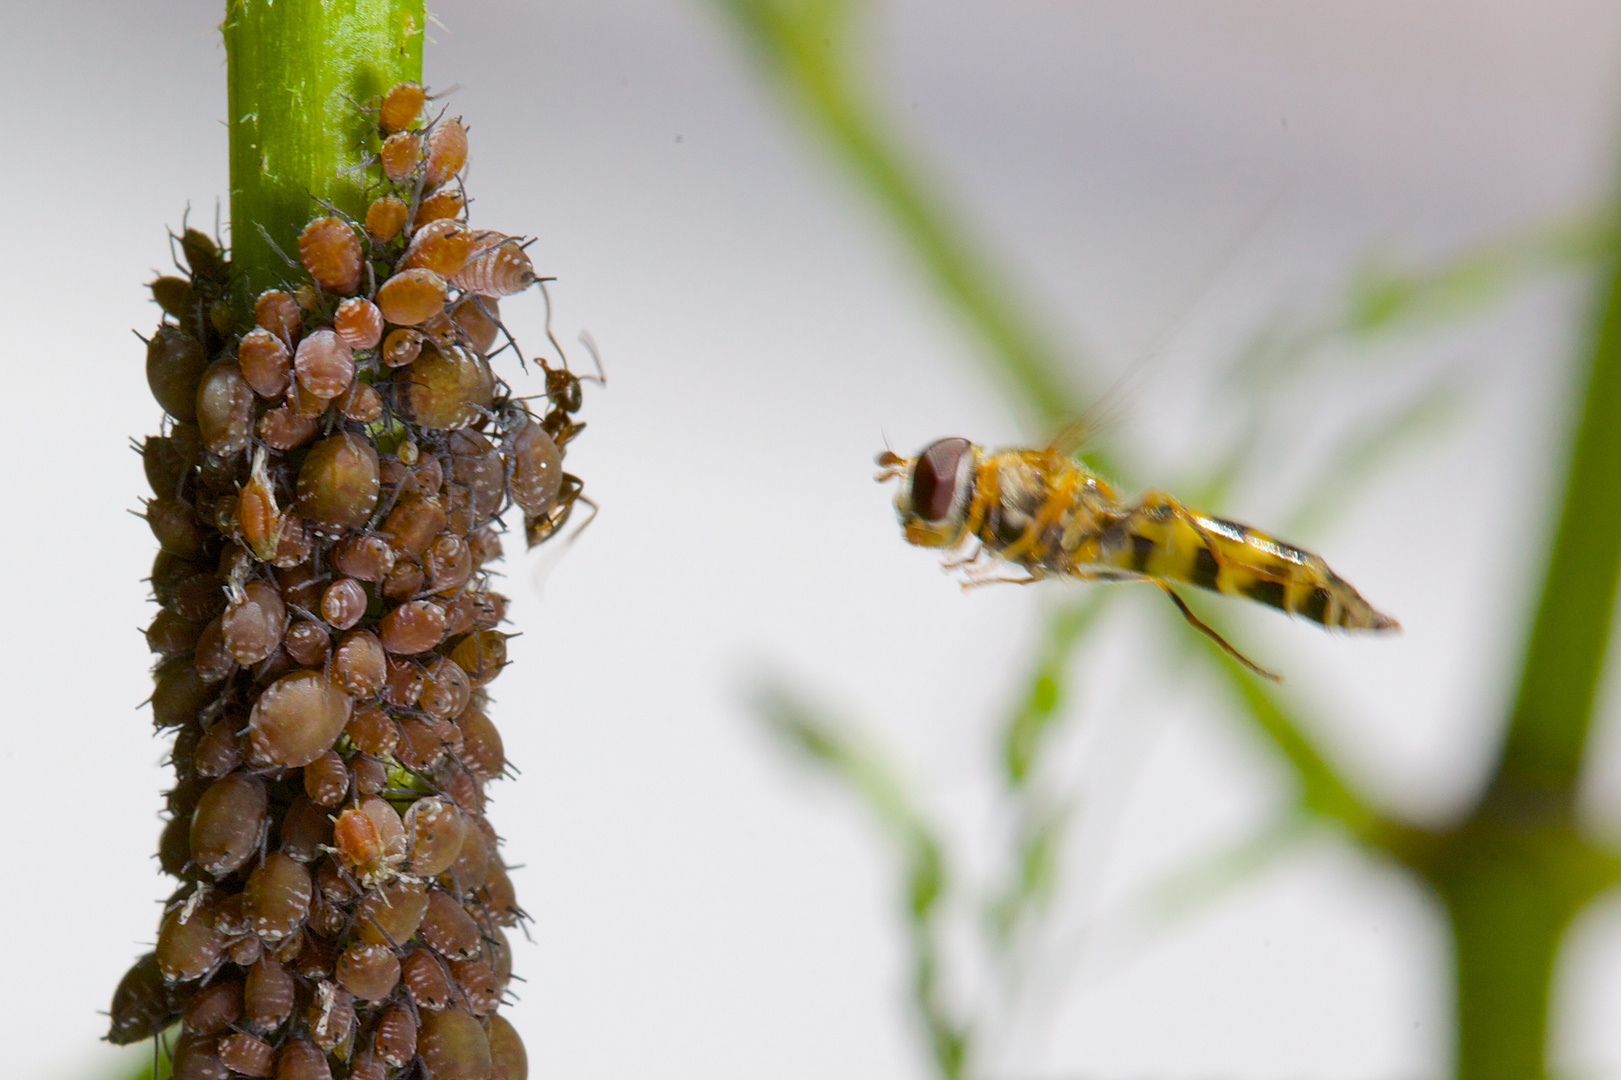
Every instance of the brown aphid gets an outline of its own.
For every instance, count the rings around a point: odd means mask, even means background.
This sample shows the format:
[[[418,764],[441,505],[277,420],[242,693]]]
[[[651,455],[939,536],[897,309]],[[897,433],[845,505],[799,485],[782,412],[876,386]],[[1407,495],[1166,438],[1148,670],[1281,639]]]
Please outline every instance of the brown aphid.
[[[165,313],[177,319],[183,319],[193,314],[196,302],[196,296],[191,283],[188,279],[175,276],[161,276],[148,284],[154,299]]]
[[[506,469],[499,454],[489,440],[478,432],[464,429],[453,433],[445,440],[450,455],[450,481],[447,487],[450,497],[452,528],[463,533],[471,532],[490,520],[501,508],[506,498]],[[494,544],[495,557],[499,557],[499,541],[495,539]]]
[[[376,450],[364,439],[345,433],[326,438],[311,448],[300,470],[297,486],[299,512],[311,523],[333,530],[355,529],[365,524],[375,508],[379,497],[378,460]]]
[[[263,948],[261,940],[255,936],[247,935],[233,941],[227,945],[226,958],[232,963],[245,969],[258,961],[263,954]]]
[[[373,534],[356,534],[345,539],[334,548],[332,553],[334,564],[342,574],[361,581],[380,582],[394,565],[396,558],[394,550],[384,537]]]
[[[415,232],[397,267],[398,271],[420,268],[430,270],[449,280],[463,268],[479,244],[473,233],[459,222],[449,219],[440,219],[428,223]]]
[[[339,396],[348,388],[354,377],[353,353],[349,343],[332,330],[322,329],[313,332],[300,342],[294,357],[294,368],[300,385],[310,394],[326,402]]]
[[[217,575],[210,573],[200,573],[188,577],[175,586],[172,597],[164,604],[183,617],[196,621],[206,621],[223,610],[226,600],[221,581]]]
[[[365,590],[361,583],[353,579],[345,578],[331,584],[323,593],[320,606],[321,617],[336,630],[347,630],[355,626],[366,613],[368,598]]]
[[[382,357],[384,365],[395,368],[402,367],[415,361],[420,354],[423,340],[423,336],[419,331],[405,328],[397,328],[389,332],[383,346]]]
[[[440,1010],[446,1007],[452,999],[451,981],[443,962],[429,950],[418,948],[406,955],[401,962],[401,979],[419,1012]]]
[[[412,226],[419,229],[434,220],[459,218],[465,208],[465,200],[461,192],[449,189],[441,189],[426,197],[420,203]]]
[[[516,1030],[506,1019],[498,1014],[492,1014],[484,1022],[489,1042],[491,1061],[489,1080],[527,1080],[528,1069],[526,1052],[521,1039]]]
[[[425,269],[406,269],[393,275],[378,288],[376,305],[388,322],[403,326],[415,326],[442,312],[447,290],[445,280],[433,271]]]
[[[441,890],[432,890],[429,895],[427,911],[420,926],[423,939],[430,947],[450,959],[472,959],[480,954],[482,938],[479,926],[456,898]]]
[[[279,852],[270,855],[251,873],[244,888],[253,932],[267,943],[278,942],[299,929],[309,914],[313,885],[308,871],[301,862]]]
[[[166,609],[160,609],[145,633],[150,651],[166,657],[192,648],[201,629],[201,624],[189,621]]]
[[[311,392],[303,383],[295,379],[283,399],[285,407],[296,415],[312,419],[322,417],[328,409],[332,400],[323,398]]]
[[[379,531],[397,553],[415,558],[426,551],[435,538],[445,529],[447,519],[440,500],[435,496],[412,495],[398,500]]]
[[[402,1003],[388,1005],[376,1020],[373,1050],[378,1058],[393,1068],[401,1068],[416,1055],[418,1024],[410,1009]]]
[[[338,305],[333,317],[334,333],[352,349],[361,350],[374,348],[381,341],[383,328],[382,315],[375,304],[363,297],[351,297]]]
[[[363,257],[361,245],[353,230],[347,223],[336,217],[322,217],[311,220],[303,229],[298,239],[299,259],[321,289],[346,296],[356,293],[362,281]]]
[[[493,529],[483,528],[469,536],[469,542],[476,566],[481,566],[485,563],[499,559],[502,554],[500,538]]]
[[[170,1080],[229,1080],[231,1074],[215,1052],[215,1040],[203,1038],[182,1030],[170,1052]]]
[[[408,841],[409,853],[407,868],[411,873],[425,877],[432,877],[445,871],[454,861],[464,840],[465,825],[460,811],[448,801],[431,797],[417,800],[407,811],[403,819],[403,827]]]
[[[401,183],[409,178],[421,159],[421,137],[414,132],[400,131],[389,136],[383,141],[380,151],[380,162],[385,175],[394,182]]]
[[[465,590],[445,600],[444,605],[447,619],[446,632],[447,639],[458,638],[475,628],[477,614],[476,593]]]
[[[509,441],[506,455],[510,470],[509,488],[513,501],[529,516],[537,517],[546,514],[555,504],[563,484],[562,452],[548,433],[538,424],[530,422],[524,425]]]
[[[302,333],[302,310],[294,297],[280,289],[270,289],[261,293],[255,302],[254,315],[257,326],[266,330],[283,340],[290,349]]]
[[[292,1014],[295,1000],[295,984],[291,975],[280,962],[267,956],[260,959],[249,968],[245,979],[243,999],[245,1019],[261,1032],[271,1032],[280,1027]]]
[[[259,435],[269,447],[283,452],[302,445],[314,437],[320,427],[315,417],[301,416],[285,406],[264,412],[258,423]]]
[[[343,802],[349,790],[351,778],[343,758],[334,751],[328,750],[303,769],[303,786],[306,794],[316,805],[329,808],[335,807]]]
[[[368,697],[378,692],[386,681],[386,653],[379,639],[369,631],[355,630],[343,637],[333,652],[331,677],[348,693],[359,698]]]
[[[335,848],[346,866],[362,883],[382,880],[394,872],[396,867],[406,859],[408,842],[400,816],[386,800],[373,797],[345,809],[337,818],[333,832]]]
[[[282,516],[282,528],[272,565],[278,570],[287,570],[301,565],[310,559],[313,552],[313,539],[312,532],[298,515],[287,511]]]
[[[427,339],[439,348],[452,348],[458,345],[458,334],[447,309],[441,307],[420,324],[419,328]]]
[[[232,723],[222,720],[217,722],[202,735],[191,755],[192,766],[198,775],[212,779],[224,777],[240,766],[242,759],[240,743]]]
[[[366,705],[356,710],[346,730],[349,739],[361,753],[377,757],[392,756],[400,735],[394,721],[385,711],[375,705]]]
[[[465,540],[454,532],[447,531],[439,534],[422,557],[422,561],[430,590],[439,594],[449,594],[457,591],[468,581],[472,572],[472,559],[470,550]]]
[[[191,722],[199,712],[213,697],[213,692],[200,676],[193,666],[177,657],[158,671],[151,700],[154,726],[158,728],[178,728]]]
[[[405,765],[418,771],[430,771],[443,760],[447,751],[445,741],[430,721],[406,716],[398,722],[402,740],[396,751],[397,758]]]
[[[226,678],[234,670],[235,662],[226,648],[220,626],[220,616],[205,625],[193,652],[193,666],[204,683],[211,684]]]
[[[399,655],[411,655],[429,651],[443,639],[446,622],[444,610],[440,605],[427,600],[406,601],[387,613],[378,625],[378,635],[386,651]]]
[[[194,415],[206,448],[210,454],[220,457],[233,455],[245,448],[251,435],[254,415],[254,393],[236,363],[222,359],[208,368],[199,384]]]
[[[405,404],[410,417],[425,428],[448,431],[464,428],[488,415],[494,393],[494,377],[487,361],[476,353],[454,347],[444,349],[425,345],[421,354],[408,370],[406,377]]]
[[[452,308],[451,319],[474,350],[481,354],[489,354],[498,338],[500,328],[498,302],[494,297],[474,295],[467,295]]]
[[[278,847],[281,853],[300,862],[311,863],[320,857],[324,848],[332,844],[333,824],[326,810],[319,806],[306,795],[301,795],[292,800],[279,826]]]
[[[483,887],[487,874],[490,859],[488,844],[482,832],[474,825],[464,827],[463,841],[455,859],[440,878],[441,883],[464,897]]]
[[[324,1050],[331,1052],[348,1043],[355,1031],[357,1020],[352,994],[330,982],[323,981],[318,985],[316,1000],[312,1002],[307,1015],[309,1029],[316,1044]]]
[[[216,781],[204,792],[191,818],[189,840],[192,861],[201,869],[217,878],[221,878],[241,867],[256,851],[267,824],[268,796],[263,782],[243,773],[233,773]]]
[[[506,663],[505,634],[492,630],[481,630],[464,637],[452,651],[451,658],[467,672],[474,685],[483,685],[497,676]]]
[[[243,376],[257,395],[271,400],[284,393],[290,385],[291,373],[291,353],[281,337],[261,327],[257,327],[242,337],[237,350],[238,362]]]
[[[427,137],[428,146],[425,173],[425,183],[431,187],[437,187],[455,176],[466,163],[468,147],[467,131],[458,118],[450,118],[437,123]]]
[[[323,667],[330,650],[331,644],[329,632],[321,625],[309,620],[299,620],[290,625],[283,639],[283,646],[292,659],[307,667]]]
[[[365,221],[365,226],[369,234],[376,240],[382,243],[386,243],[398,235],[404,227],[409,217],[409,208],[405,202],[395,196],[384,196],[371,203],[367,210]]]
[[[246,895],[239,892],[221,898],[212,896],[205,908],[206,914],[214,928],[223,935],[230,938],[246,935],[251,931],[251,922],[248,912]]]
[[[387,679],[380,696],[384,702],[397,708],[413,708],[420,698],[424,681],[424,676],[418,664],[389,655],[387,659]]]
[[[332,1075],[326,1052],[309,1040],[296,1038],[283,1046],[278,1055],[274,1080],[332,1080]]]
[[[255,757],[266,763],[293,767],[307,765],[329,749],[342,733],[350,714],[352,699],[315,671],[301,670],[283,676],[264,690],[251,710],[248,725],[250,747]]]
[[[481,960],[452,960],[449,964],[451,976],[459,988],[468,1011],[477,1017],[485,1017],[495,1013],[501,1002],[503,988],[488,964]]]
[[[154,955],[149,953],[139,959],[123,977],[115,990],[110,1008],[110,1029],[105,1039],[115,1045],[126,1045],[151,1037],[168,1025],[180,1010],[163,978]]]
[[[379,126],[384,134],[390,134],[404,130],[414,125],[419,118],[423,106],[427,98],[424,88],[417,83],[409,81],[403,81],[393,85],[383,96],[379,109]]]
[[[387,946],[357,942],[349,946],[340,956],[336,966],[335,977],[339,985],[358,999],[366,1001],[380,1001],[387,997],[400,980],[400,962]]]
[[[181,907],[170,912],[161,926],[155,951],[159,968],[165,980],[171,983],[191,981],[211,972],[220,961],[226,942],[225,937],[212,928],[200,914]]]
[[[186,228],[180,238],[182,253],[192,273],[196,276],[221,282],[225,280],[229,267],[216,243],[206,234],[196,229]]]
[[[159,405],[173,418],[184,423],[191,423],[196,419],[197,391],[207,365],[207,358],[202,344],[194,337],[173,326],[163,325],[157,329],[147,346],[146,371],[149,387]]]
[[[358,796],[363,797],[384,793],[389,787],[389,773],[388,766],[378,759],[358,755],[351,762],[355,777],[355,787]]]
[[[189,815],[176,813],[165,822],[160,834],[157,856],[161,871],[175,877],[183,877],[190,865],[189,828]]]
[[[426,912],[428,903],[426,886],[419,882],[403,878],[394,878],[371,891],[361,900],[355,925],[358,938],[364,942],[396,947],[408,941],[416,932]]]
[[[286,621],[286,611],[279,591],[267,582],[256,580],[247,583],[231,595],[221,619],[224,645],[238,664],[251,665],[267,659],[281,645]]]
[[[420,708],[430,719],[448,721],[462,712],[471,700],[472,684],[466,672],[452,660],[438,656],[426,665],[424,689],[420,700]]]
[[[226,1036],[219,1041],[217,1053],[220,1059],[233,1073],[251,1077],[265,1078],[273,1076],[276,1051],[268,1042],[249,1034],[238,1032]]]
[[[175,425],[169,437],[150,436],[140,444],[144,472],[154,495],[172,496],[178,493],[199,457],[201,445],[200,436],[193,425]],[[184,432],[185,439],[179,437]]]
[[[492,1065],[488,1039],[477,1019],[461,1009],[447,1008],[423,1017],[418,1039],[418,1053],[422,1062],[425,1080],[488,1080]]]
[[[391,599],[404,599],[415,596],[421,592],[426,579],[420,564],[409,560],[396,563],[383,580],[381,587],[382,594]]]
[[[491,857],[483,887],[485,904],[492,918],[498,925],[511,926],[517,925],[523,914],[517,903],[515,890],[505,867],[499,858]]]
[[[389,1080],[391,1069],[370,1050],[361,1050],[352,1060],[347,1080]]]
[[[185,1029],[198,1036],[211,1036],[226,1030],[241,1017],[243,1010],[243,983],[234,979],[226,979],[213,982],[198,992],[185,1006],[182,1015]]]
[[[506,239],[496,243],[481,243],[478,250],[471,255],[461,269],[450,277],[450,283],[465,292],[496,297],[511,295],[524,291],[538,280],[527,253],[516,240]]]
[[[149,502],[146,507],[145,518],[151,530],[163,549],[182,558],[194,559],[203,557],[206,537],[194,517],[192,508],[176,499],[160,498]]]
[[[346,419],[364,424],[370,424],[380,419],[384,412],[384,403],[380,393],[369,383],[358,380],[351,384],[349,392],[340,400],[341,410]]]

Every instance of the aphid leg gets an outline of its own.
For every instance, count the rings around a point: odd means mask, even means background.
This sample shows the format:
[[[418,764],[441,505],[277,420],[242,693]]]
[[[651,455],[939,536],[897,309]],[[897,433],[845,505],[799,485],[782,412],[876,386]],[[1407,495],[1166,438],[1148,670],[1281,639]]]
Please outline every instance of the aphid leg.
[[[1169,584],[1153,579],[1147,579],[1155,582],[1169,597],[1189,624],[1215,642],[1230,656],[1254,673],[1275,683],[1279,683],[1283,681],[1281,676],[1259,666],[1240,652],[1215,630],[1197,617]]]

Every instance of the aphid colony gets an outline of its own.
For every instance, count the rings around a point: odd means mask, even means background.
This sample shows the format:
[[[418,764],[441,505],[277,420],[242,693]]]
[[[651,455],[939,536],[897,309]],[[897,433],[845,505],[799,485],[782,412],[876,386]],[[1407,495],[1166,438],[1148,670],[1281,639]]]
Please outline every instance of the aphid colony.
[[[485,809],[484,784],[505,771],[501,736],[486,715],[487,687],[505,665],[504,598],[488,589],[487,563],[499,556],[499,515],[516,505],[532,545],[558,532],[579,496],[580,483],[562,472],[563,448],[578,431],[579,380],[547,366],[547,407],[539,418],[493,374],[489,358],[503,333],[496,301],[537,281],[518,240],[467,226],[460,180],[468,139],[457,119],[422,123],[423,90],[400,83],[379,106],[383,185],[360,223],[322,215],[303,228],[286,284],[256,297],[251,328],[238,325],[230,297],[240,284],[216,243],[192,229],[180,239],[189,276],[158,278],[152,291],[168,317],[147,344],[148,382],[170,421],[140,447],[154,496],[145,514],[161,546],[150,580],[161,609],[146,634],[158,659],[152,704],[156,726],[174,731],[175,784],[158,853],[163,870],[182,882],[165,906],[155,948],[128,972],[112,1000],[110,1041],[132,1043],[183,1023],[171,1052],[176,1078],[524,1080],[527,1063],[517,1032],[497,1013],[511,974],[506,929],[523,917]]]

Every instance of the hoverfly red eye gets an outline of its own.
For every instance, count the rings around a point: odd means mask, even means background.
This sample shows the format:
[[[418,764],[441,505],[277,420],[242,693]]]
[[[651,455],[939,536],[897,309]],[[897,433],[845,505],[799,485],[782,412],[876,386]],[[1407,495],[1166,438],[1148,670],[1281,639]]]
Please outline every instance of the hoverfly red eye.
[[[960,462],[971,446],[966,438],[947,438],[935,442],[922,451],[914,469],[911,486],[911,500],[914,511],[924,520],[936,521],[944,518],[951,509],[954,499]]]

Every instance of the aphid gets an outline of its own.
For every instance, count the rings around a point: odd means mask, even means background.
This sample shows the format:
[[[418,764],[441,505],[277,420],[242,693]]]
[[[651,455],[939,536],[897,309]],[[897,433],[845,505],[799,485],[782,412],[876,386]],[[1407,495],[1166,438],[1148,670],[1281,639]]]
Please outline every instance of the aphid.
[[[468,295],[455,305],[451,313],[452,322],[462,331],[467,341],[476,352],[487,355],[493,347],[498,337],[500,327],[498,301],[495,297]]]
[[[357,581],[345,578],[330,585],[322,596],[320,612],[323,619],[336,630],[347,630],[355,626],[365,614],[368,602],[368,598],[362,585]]]
[[[464,428],[488,414],[494,395],[494,377],[487,361],[480,355],[453,347],[445,349],[425,345],[421,354],[406,373],[405,403],[412,419],[422,427],[444,431]]]
[[[502,1016],[494,1013],[485,1022],[489,1041],[491,1060],[490,1080],[527,1080],[527,1056],[521,1039],[514,1027]]]
[[[458,664],[447,658],[440,657],[429,661],[419,707],[430,720],[448,720],[456,716],[471,702],[472,684],[467,674]]]
[[[182,558],[199,558],[203,555],[205,538],[201,528],[194,519],[192,508],[175,499],[163,498],[147,503],[145,516],[150,529],[164,551]]]
[[[248,968],[244,988],[244,1017],[262,1032],[271,1032],[280,1027],[292,1015],[295,999],[295,984],[292,977],[281,963],[269,957],[263,957]]]
[[[253,755],[263,763],[287,766],[305,766],[329,749],[342,733],[350,715],[352,699],[341,690],[329,684],[319,671],[300,670],[285,675],[263,690],[251,710],[248,722],[249,744]]]
[[[243,987],[241,982],[233,979],[224,979],[213,982],[196,994],[186,1005],[182,1014],[185,1028],[198,1036],[215,1035],[225,1030],[239,1019],[243,1010]]]
[[[380,151],[380,162],[386,177],[397,183],[405,182],[417,167],[421,157],[421,137],[415,132],[401,131],[393,134],[383,141]]]
[[[401,763],[418,772],[430,772],[442,762],[447,752],[445,741],[430,721],[412,717],[404,717],[399,722],[401,740],[395,755]]]
[[[495,726],[476,705],[471,705],[457,717],[456,722],[462,733],[464,748],[460,758],[481,782],[493,779],[501,774],[505,766],[503,742]],[[486,655],[493,655],[497,650],[487,647]],[[499,647],[499,654],[504,657],[504,644]]]
[[[337,983],[356,998],[365,1001],[379,1001],[388,997],[400,980],[400,962],[387,946],[357,942],[349,946],[339,957],[335,973]]]
[[[276,1080],[332,1080],[332,1075],[325,1051],[308,1039],[297,1039],[289,1042],[281,1049],[277,1059]]]
[[[466,292],[488,296],[499,297],[522,292],[538,280],[528,255],[516,240],[502,238],[494,242],[483,242],[477,251],[471,254],[461,269],[450,277],[451,284]]]
[[[513,500],[529,518],[541,517],[549,512],[561,493],[563,480],[562,453],[548,433],[536,423],[526,422],[509,441],[506,455],[510,472],[508,486]]]
[[[398,729],[388,713],[373,704],[356,710],[346,730],[350,739],[361,753],[379,757],[391,756],[398,741]]]
[[[488,964],[481,960],[452,960],[449,965],[452,978],[460,990],[468,1011],[481,1018],[492,1015],[501,1003],[502,987]]]
[[[351,295],[359,289],[363,273],[363,255],[361,245],[353,229],[344,221],[335,217],[315,218],[305,226],[298,239],[299,260],[322,290],[345,296]]]
[[[363,297],[352,297],[339,304],[334,314],[334,329],[338,337],[353,349],[372,349],[381,341],[384,321],[382,313],[373,302]]]
[[[458,533],[447,530],[439,535],[421,558],[430,590],[438,594],[448,594],[459,590],[470,578],[472,571],[472,555],[466,542]]]
[[[418,1025],[410,1009],[403,1004],[395,1003],[385,1008],[376,1022],[374,1048],[377,1057],[393,1068],[399,1068],[416,1056]]]
[[[211,366],[203,376],[197,394],[195,418],[205,446],[209,453],[217,457],[233,456],[244,449],[252,432],[254,413],[254,394],[236,363],[222,359]]]
[[[222,1063],[234,1073],[251,1077],[272,1077],[276,1055],[274,1048],[266,1041],[255,1036],[239,1032],[230,1034],[220,1040],[217,1053]]]
[[[152,394],[164,411],[176,420],[188,424],[196,420],[197,391],[207,365],[207,356],[200,341],[174,326],[165,325],[159,327],[147,344],[146,374]]]
[[[354,364],[351,346],[333,330],[322,329],[313,332],[300,342],[294,357],[294,367],[299,383],[308,393],[325,402],[338,397],[349,387],[354,375]]]
[[[271,943],[281,940],[298,930],[308,916],[313,892],[313,885],[308,870],[298,861],[278,852],[269,855],[249,876],[244,890],[252,931],[265,941]]]
[[[349,393],[340,400],[341,410],[347,419],[363,424],[369,424],[381,418],[385,409],[380,393],[371,384],[357,381],[350,386]]]
[[[189,1032],[182,1031],[171,1049],[171,1074],[174,1080],[230,1080],[230,1072],[214,1051],[214,1040],[201,1038]]]
[[[418,1051],[428,1080],[473,1080],[489,1076],[491,1065],[489,1041],[478,1020],[463,1010],[453,1007],[423,1016],[418,1038]]]
[[[185,319],[193,312],[196,302],[196,294],[189,279],[173,276],[161,276],[148,284],[154,300],[165,313],[179,320]]]
[[[402,980],[419,1014],[442,1009],[451,1001],[451,982],[442,962],[428,949],[416,949],[402,959]]]
[[[299,513],[309,522],[335,531],[358,528],[368,520],[377,503],[379,492],[378,456],[370,442],[348,434],[338,434],[321,441],[311,448],[300,470],[297,484]]]
[[[203,794],[191,818],[189,840],[192,861],[206,873],[221,878],[241,867],[256,852],[267,825],[268,796],[263,781],[241,772],[228,775],[214,782]]]
[[[356,933],[361,941],[395,947],[408,941],[416,932],[427,910],[428,901],[426,885],[413,880],[397,877],[368,892],[361,902],[356,922]]]
[[[444,871],[453,863],[462,845],[466,826],[459,810],[449,802],[435,797],[417,800],[404,816],[403,825],[408,840],[409,852],[407,867],[411,873],[430,878]]]
[[[195,276],[223,282],[228,274],[228,267],[219,247],[210,237],[196,229],[186,228],[180,238],[181,247],[188,266]]]
[[[422,496],[413,495],[400,499],[379,530],[394,550],[403,556],[415,557],[421,555],[446,526],[447,518],[440,501],[436,495]]]
[[[405,269],[393,275],[379,287],[375,303],[388,322],[401,326],[415,326],[442,312],[446,296],[446,281],[430,269]]]
[[[254,392],[267,399],[273,399],[284,393],[290,384],[291,372],[291,354],[281,338],[262,327],[257,327],[242,338],[238,346],[238,362],[243,375]]]
[[[910,460],[886,451],[878,456],[879,480],[900,479],[895,506],[908,543],[952,551],[951,567],[970,567],[967,585],[1001,580],[1026,583],[1054,576],[1093,581],[1150,581],[1164,590],[1187,621],[1244,665],[1267,678],[1277,678],[1249,661],[1192,613],[1171,586],[1178,582],[1257,601],[1328,627],[1380,631],[1398,628],[1395,621],[1375,610],[1319,557],[1244,525],[1191,511],[1164,493],[1151,491],[1130,505],[1121,502],[1111,487],[1072,458],[1077,433],[1071,430],[1043,450],[1008,450],[988,453],[962,437],[937,440]],[[1003,566],[1016,569],[1018,577],[993,576]],[[989,556],[990,572],[976,572],[975,565]]]
[[[489,849],[483,834],[475,827],[470,825],[464,830],[463,841],[453,862],[441,876],[441,883],[456,890],[463,895],[468,895],[482,886],[487,876],[489,861]]]
[[[306,795],[293,798],[282,820],[279,831],[279,849],[282,854],[303,863],[313,863],[332,843],[333,825],[326,809],[318,805]]]
[[[442,640],[446,624],[444,609],[438,604],[424,600],[415,600],[402,603],[386,614],[378,624],[377,633],[386,651],[399,655],[409,655],[421,653],[431,649]]]
[[[228,603],[221,622],[225,645],[237,662],[244,665],[256,664],[268,658],[280,644],[283,636],[286,614],[280,593],[272,586],[262,581],[250,581],[236,592]]]
[[[164,981],[155,956],[148,953],[137,961],[121,980],[114,993],[110,1010],[110,1028],[106,1040],[116,1045],[125,1045],[150,1037],[167,1026],[179,1012]]]
[[[386,243],[399,235],[409,217],[409,208],[405,202],[395,196],[384,196],[369,204],[365,219],[365,226],[369,234],[379,242]]]
[[[329,808],[338,806],[347,795],[350,785],[350,775],[343,759],[338,753],[328,750],[303,769],[303,786],[306,794],[315,805]]]
[[[389,332],[384,342],[382,356],[384,364],[390,367],[402,367],[413,362],[420,354],[424,338],[420,331],[406,328],[397,328]]]
[[[309,441],[317,433],[319,426],[315,418],[302,416],[284,406],[265,412],[260,418],[257,431],[268,447],[281,451],[291,450]]]
[[[481,935],[478,925],[454,897],[440,890],[430,890],[427,911],[420,927],[423,940],[434,950],[447,958],[458,959],[470,959],[478,955],[481,948]]]
[[[435,192],[421,200],[413,224],[414,228],[420,228],[432,221],[459,217],[465,208],[465,201],[461,193],[447,188]]]
[[[234,668],[234,660],[226,649],[220,626],[220,616],[207,623],[200,635],[193,651],[192,666],[204,683],[215,683],[227,677]]]
[[[367,630],[355,630],[343,637],[333,652],[331,677],[348,693],[357,697],[368,697],[381,689],[386,680],[386,653],[379,639]]]
[[[302,308],[293,296],[279,289],[271,289],[261,293],[255,302],[254,311],[256,325],[279,337],[290,349],[302,334]]]
[[[427,99],[425,89],[415,82],[403,81],[393,85],[382,98],[379,110],[379,126],[386,135],[406,129],[416,122]]]
[[[457,117],[441,121],[434,126],[427,139],[428,151],[424,173],[426,185],[436,187],[451,179],[462,169],[467,159],[468,143],[466,129]]]
[[[430,270],[449,280],[462,270],[479,245],[475,235],[459,222],[449,219],[440,219],[427,224],[415,232],[397,267],[399,271],[418,268]]]
[[[362,581],[375,582],[381,581],[396,561],[394,550],[382,536],[370,534],[357,534],[344,540],[333,551],[334,565],[345,575]]]
[[[195,980],[210,972],[218,964],[225,945],[225,939],[200,914],[179,906],[168,914],[160,930],[155,950],[158,966],[165,980],[171,983]]]

